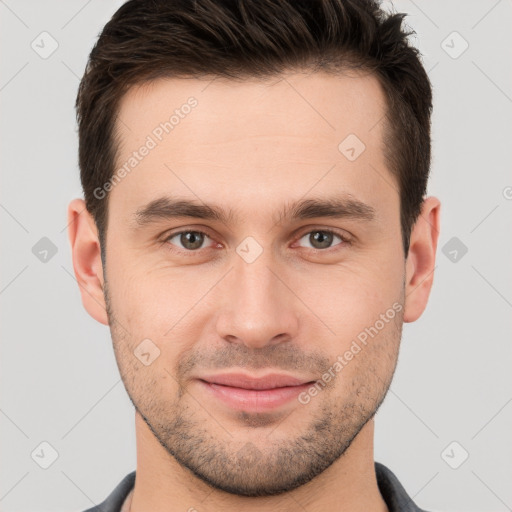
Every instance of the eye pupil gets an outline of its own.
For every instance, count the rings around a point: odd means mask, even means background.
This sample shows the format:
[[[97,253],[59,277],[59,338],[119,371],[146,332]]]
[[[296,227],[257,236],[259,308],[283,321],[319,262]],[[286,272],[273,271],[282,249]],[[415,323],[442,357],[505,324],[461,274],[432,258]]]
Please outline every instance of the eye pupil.
[[[200,248],[203,242],[204,235],[198,232],[188,231],[190,232],[185,232],[181,234],[180,239],[181,244],[186,248],[192,250]]]
[[[316,231],[311,233],[310,240],[315,248],[328,248],[332,244],[333,238],[333,234],[328,232],[320,231]],[[321,246],[317,247],[317,242],[319,242]]]

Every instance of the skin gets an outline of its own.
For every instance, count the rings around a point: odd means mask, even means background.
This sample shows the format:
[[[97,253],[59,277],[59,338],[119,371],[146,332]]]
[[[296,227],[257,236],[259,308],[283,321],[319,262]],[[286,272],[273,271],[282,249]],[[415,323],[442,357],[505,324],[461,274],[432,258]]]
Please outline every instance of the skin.
[[[375,477],[373,447],[374,415],[389,388],[397,360],[403,323],[417,320],[426,307],[432,284],[439,227],[440,201],[434,197],[426,198],[412,232],[409,254],[404,258],[400,226],[398,184],[386,166],[382,149],[385,98],[376,77],[359,74],[287,73],[268,81],[248,81],[163,79],[128,90],[120,105],[118,128],[122,144],[117,158],[120,167],[170,113],[193,95],[199,103],[110,193],[105,269],[102,264],[97,229],[81,198],[72,200],[67,211],[74,269],[85,308],[94,319],[110,327],[117,362],[125,387],[136,409],[137,473],[131,511],[203,511],[308,510],[387,511]],[[274,372],[318,381],[361,333],[395,304],[402,308],[307,405],[295,399],[265,414],[237,411],[206,394],[196,378],[207,373],[239,370],[258,376]],[[330,197],[334,192],[348,194],[375,209],[375,220],[320,218],[275,222],[275,216],[290,200]],[[229,223],[192,218],[164,219],[136,230],[133,214],[149,201],[168,194],[234,209]],[[364,142],[366,149],[355,161],[349,161],[337,147],[351,132]],[[147,367],[133,353],[147,337],[161,350],[159,356]],[[257,259],[249,264],[235,250],[250,235],[263,250]],[[179,236],[169,237],[180,230],[205,230],[208,235],[195,251]],[[335,236],[324,246],[315,245],[314,233],[330,228],[350,237],[350,245]]]

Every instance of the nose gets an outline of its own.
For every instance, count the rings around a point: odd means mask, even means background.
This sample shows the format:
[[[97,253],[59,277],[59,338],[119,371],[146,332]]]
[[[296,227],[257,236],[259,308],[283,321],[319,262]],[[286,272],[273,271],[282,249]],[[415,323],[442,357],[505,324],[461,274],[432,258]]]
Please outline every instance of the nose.
[[[233,269],[219,291],[220,308],[218,312],[216,326],[218,335],[227,341],[233,343],[240,343],[254,349],[277,344],[295,339],[299,328],[300,301],[296,294],[290,273],[283,264],[277,264],[269,251],[265,251],[254,261],[249,263],[236,255]]]

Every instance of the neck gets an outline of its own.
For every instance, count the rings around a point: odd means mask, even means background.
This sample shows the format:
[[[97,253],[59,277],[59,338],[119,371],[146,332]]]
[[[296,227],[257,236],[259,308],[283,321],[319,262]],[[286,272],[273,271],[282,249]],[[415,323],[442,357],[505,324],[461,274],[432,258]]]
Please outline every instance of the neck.
[[[136,413],[137,466],[135,486],[131,495],[130,512],[169,512],[186,511],[233,512],[241,510],[249,512],[268,510],[275,512],[287,512],[296,511],[298,507],[309,512],[318,512],[328,510],[338,510],[346,512],[361,512],[369,510],[377,512],[388,512],[387,507],[379,491],[375,472],[373,448],[374,420],[370,420],[363,428],[343,455],[322,473],[305,485],[280,495],[267,497],[253,497],[237,496],[212,488],[178,463],[159,443],[138,413]]]

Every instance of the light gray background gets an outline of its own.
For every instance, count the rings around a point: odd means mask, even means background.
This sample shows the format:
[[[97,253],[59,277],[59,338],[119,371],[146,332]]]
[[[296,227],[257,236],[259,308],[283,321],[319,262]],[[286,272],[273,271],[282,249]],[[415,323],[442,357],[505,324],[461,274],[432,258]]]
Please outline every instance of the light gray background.
[[[433,167],[429,192],[442,200],[442,226],[434,286],[427,309],[418,322],[405,325],[398,368],[389,394],[377,417],[375,458],[392,469],[418,504],[429,511],[512,511],[512,459],[511,312],[512,308],[511,233],[512,216],[511,133],[512,80],[511,71],[511,1],[399,1],[394,3],[397,10],[409,13],[408,24],[418,32],[414,42],[421,50],[435,90],[435,112],[433,120]],[[118,375],[108,328],[95,322],[83,309],[73,272],[66,226],[67,202],[81,194],[77,162],[77,141],[74,106],[77,88],[88,54],[102,26],[122,3],[101,0],[35,1],[0,0],[0,41],[2,53],[0,81],[2,162],[0,209],[2,240],[0,288],[2,338],[0,423],[1,449],[0,511],[80,511],[101,501],[136,464],[133,409]],[[42,237],[50,238],[58,252],[43,263],[31,250]],[[48,51],[50,40],[40,41],[45,30],[59,43],[55,52],[45,60],[31,48],[32,40]],[[46,440],[59,454],[48,470],[38,465],[51,451],[39,444]],[[469,249],[465,255],[457,248],[457,260],[449,241],[455,237]],[[465,450],[470,456],[457,470],[448,466],[460,464]],[[465,40],[470,46],[460,56]]]

